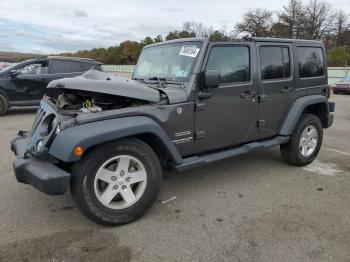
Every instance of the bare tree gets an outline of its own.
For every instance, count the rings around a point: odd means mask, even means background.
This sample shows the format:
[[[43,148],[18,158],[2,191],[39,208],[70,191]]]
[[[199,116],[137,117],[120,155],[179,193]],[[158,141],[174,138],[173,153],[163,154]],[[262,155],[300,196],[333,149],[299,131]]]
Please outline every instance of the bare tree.
[[[348,21],[348,14],[343,10],[338,10],[336,13],[336,19],[335,23],[336,29],[336,44],[339,45],[344,45],[344,31],[348,29],[350,29],[349,27],[350,27],[347,23]]]
[[[301,0],[290,0],[287,6],[283,6],[282,12],[278,13],[279,22],[274,25],[275,30],[282,36],[292,38],[299,38],[303,37],[304,33],[304,27],[306,14],[305,12],[305,8]]]
[[[320,0],[310,0],[306,7],[305,26],[306,32],[306,37],[311,39],[320,40],[324,39],[328,35],[335,31],[335,23],[336,13],[332,9],[330,4],[324,1]]]
[[[200,23],[188,21],[183,23],[183,30],[188,32],[193,33],[198,37],[208,37],[212,34],[213,30],[214,32],[213,27],[208,27],[203,24],[204,23]]]
[[[265,9],[257,8],[255,9],[250,9],[245,13],[243,17],[243,21],[241,23],[237,23],[235,27],[237,31],[241,33],[246,33],[248,37],[249,36],[255,37],[256,36],[270,36],[270,30],[272,26],[273,22],[273,12],[269,10]]]

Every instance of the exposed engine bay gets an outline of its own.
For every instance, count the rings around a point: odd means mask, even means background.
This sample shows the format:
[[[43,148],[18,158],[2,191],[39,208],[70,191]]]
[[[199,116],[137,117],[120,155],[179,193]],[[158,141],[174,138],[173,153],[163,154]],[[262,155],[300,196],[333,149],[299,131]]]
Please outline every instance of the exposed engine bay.
[[[97,112],[106,110],[119,109],[127,107],[138,106],[148,104],[154,104],[164,102],[172,104],[187,101],[187,93],[181,84],[165,85],[165,87],[159,87],[154,83],[142,83],[139,81],[127,79],[118,76],[95,70],[90,70],[80,76],[55,80],[48,84],[47,94],[60,110],[64,110],[67,114],[69,111],[80,112]]]
[[[64,78],[50,82],[48,86],[47,94],[59,109],[67,111],[94,112],[98,112],[104,110],[109,110],[142,105],[149,103],[156,103],[160,101],[160,92],[157,90],[133,80],[126,79],[117,76],[94,70],[91,70],[80,76],[71,78]]]
[[[64,110],[84,112],[89,112],[93,113],[108,110],[118,109],[135,106],[140,106],[149,103],[149,102],[141,100],[124,97],[113,95],[109,95],[93,92],[75,91],[73,92],[64,92],[56,96],[51,96],[51,99],[59,109]]]

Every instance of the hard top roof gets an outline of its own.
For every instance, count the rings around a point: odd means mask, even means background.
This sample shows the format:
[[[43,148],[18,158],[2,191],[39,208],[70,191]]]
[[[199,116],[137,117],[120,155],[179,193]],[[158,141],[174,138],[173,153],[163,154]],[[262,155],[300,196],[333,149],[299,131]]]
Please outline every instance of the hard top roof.
[[[227,42],[225,43],[234,42],[277,42],[292,43],[296,43],[296,42],[300,43],[304,43],[313,44],[311,43],[318,44],[318,45],[323,43],[321,41],[311,40],[299,39],[281,38],[261,37],[252,37],[244,39],[234,39],[230,41],[213,41],[206,37],[193,37],[191,38],[184,38],[165,41],[152,44],[145,46],[145,48],[161,45],[174,43],[183,42],[201,42],[205,43],[212,42],[223,42],[221,43]]]

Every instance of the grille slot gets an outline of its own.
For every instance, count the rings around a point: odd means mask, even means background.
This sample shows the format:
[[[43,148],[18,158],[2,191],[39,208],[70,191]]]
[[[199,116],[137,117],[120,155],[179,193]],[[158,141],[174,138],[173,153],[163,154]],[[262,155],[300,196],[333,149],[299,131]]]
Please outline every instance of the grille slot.
[[[41,122],[44,117],[46,113],[43,108],[40,108],[37,113],[35,117],[31,132],[31,134],[33,134]]]

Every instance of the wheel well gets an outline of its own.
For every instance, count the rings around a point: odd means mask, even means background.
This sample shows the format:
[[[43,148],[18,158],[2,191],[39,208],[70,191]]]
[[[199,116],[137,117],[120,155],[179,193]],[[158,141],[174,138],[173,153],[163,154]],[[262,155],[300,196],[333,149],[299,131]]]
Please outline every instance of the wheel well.
[[[162,166],[166,168],[168,168],[170,164],[171,160],[171,158],[167,149],[164,145],[160,138],[158,138],[155,134],[149,133],[142,133],[144,134],[139,134],[132,137],[138,138],[151,147],[158,157]]]
[[[2,87],[0,87],[0,94],[4,96],[7,100],[9,100],[7,95],[2,89]]]
[[[150,146],[157,156],[162,166],[163,167],[169,169],[171,165],[171,160],[172,160],[169,153],[167,149],[164,145],[160,138],[158,138],[155,134],[149,133],[142,133],[144,134],[139,134],[125,137],[116,139],[117,140],[112,140],[104,143],[95,145],[88,148],[84,155],[88,152],[101,145],[107,143],[120,140],[122,139],[135,138],[139,139],[145,143],[149,146]]]
[[[316,103],[318,104],[313,104],[308,106],[305,108],[303,113],[310,113],[316,115],[321,120],[323,127],[326,127],[327,125],[327,116],[329,112],[327,111],[329,111],[326,103]]]

